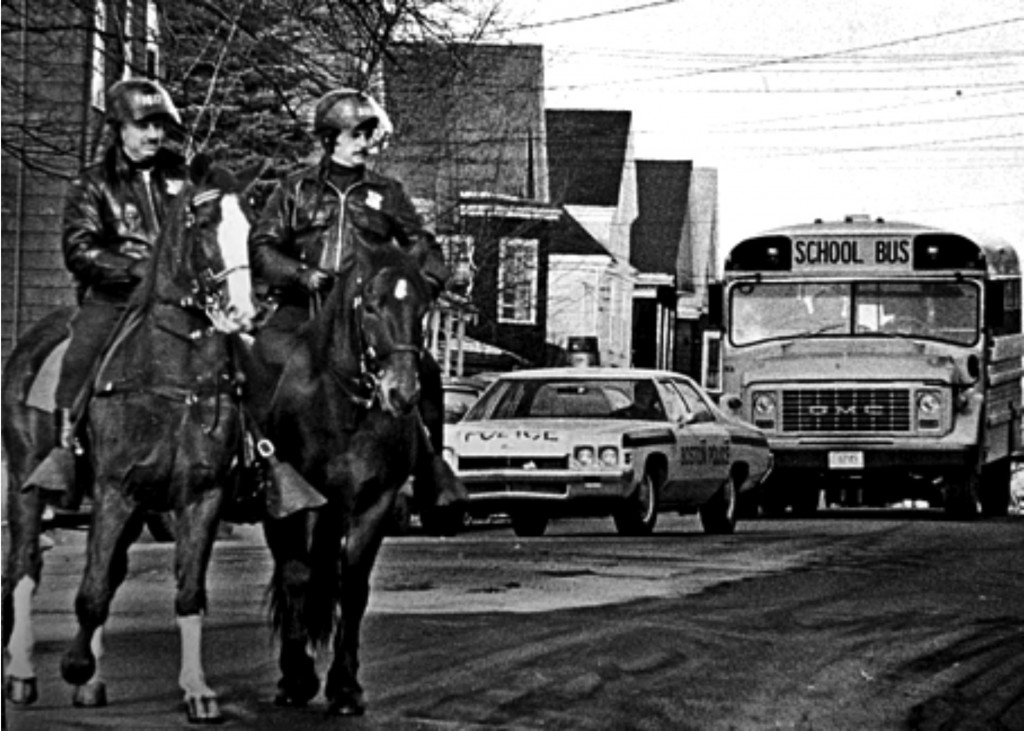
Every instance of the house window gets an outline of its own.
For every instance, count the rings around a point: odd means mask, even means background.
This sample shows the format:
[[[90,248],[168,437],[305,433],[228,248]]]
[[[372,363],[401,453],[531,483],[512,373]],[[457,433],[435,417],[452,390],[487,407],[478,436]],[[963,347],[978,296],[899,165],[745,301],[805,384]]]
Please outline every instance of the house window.
[[[101,111],[105,111],[106,69],[106,39],[107,13],[106,0],[96,0],[94,8],[92,50],[91,100],[92,106]]]
[[[161,74],[161,64],[159,43],[160,39],[160,29],[157,5],[153,0],[148,0],[145,7],[146,27],[145,57],[146,75],[151,78],[159,78]]]
[[[498,321],[502,323],[529,324],[536,324],[536,304],[538,283],[538,243],[536,239],[502,238],[499,247],[499,266]]]

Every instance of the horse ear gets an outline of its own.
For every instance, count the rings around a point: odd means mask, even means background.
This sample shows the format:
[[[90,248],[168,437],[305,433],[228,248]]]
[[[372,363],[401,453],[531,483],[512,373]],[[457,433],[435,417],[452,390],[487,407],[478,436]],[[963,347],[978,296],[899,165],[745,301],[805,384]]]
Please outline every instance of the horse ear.
[[[190,163],[190,178],[193,184],[200,184],[209,174],[213,166],[213,162],[211,157],[203,153],[198,153],[192,159]]]
[[[271,166],[271,159],[264,158],[245,168],[235,176],[238,182],[239,189],[239,193],[243,195],[256,183]]]

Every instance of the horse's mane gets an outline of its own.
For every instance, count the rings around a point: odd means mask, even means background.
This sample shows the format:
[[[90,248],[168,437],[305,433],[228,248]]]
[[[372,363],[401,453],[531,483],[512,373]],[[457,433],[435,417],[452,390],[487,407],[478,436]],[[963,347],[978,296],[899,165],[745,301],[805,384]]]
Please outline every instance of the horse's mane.
[[[183,219],[182,208],[189,204],[195,185],[190,181],[186,181],[170,208],[166,213],[143,278],[133,291],[128,306],[130,310],[144,310],[153,302],[157,277],[156,273],[160,267],[174,267],[174,262],[171,258],[175,253],[175,243],[180,239]]]

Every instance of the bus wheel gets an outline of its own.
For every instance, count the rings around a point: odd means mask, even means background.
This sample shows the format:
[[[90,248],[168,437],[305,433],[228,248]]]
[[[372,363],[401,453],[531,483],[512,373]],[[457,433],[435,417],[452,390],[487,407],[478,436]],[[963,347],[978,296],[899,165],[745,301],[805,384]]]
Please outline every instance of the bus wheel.
[[[982,514],[986,517],[1004,517],[1008,515],[1011,496],[1011,460],[1007,458],[993,463],[984,467],[982,472],[980,500]]]
[[[979,514],[979,496],[981,484],[980,470],[969,468],[947,481],[944,505],[947,517],[957,520],[974,520]]]

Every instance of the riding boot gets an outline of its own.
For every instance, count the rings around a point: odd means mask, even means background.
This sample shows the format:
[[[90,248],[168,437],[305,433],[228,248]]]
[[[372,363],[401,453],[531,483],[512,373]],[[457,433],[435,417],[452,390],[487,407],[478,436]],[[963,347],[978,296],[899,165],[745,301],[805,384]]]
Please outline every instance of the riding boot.
[[[55,413],[55,445],[46,457],[29,476],[22,487],[23,493],[36,488],[50,505],[56,508],[73,511],[79,507],[82,497],[78,488],[76,479],[76,459],[78,448],[75,437],[75,423],[70,409],[58,408]]]
[[[417,506],[423,527],[426,532],[437,535],[454,535],[462,523],[468,507],[468,494],[464,485],[441,455],[435,452],[425,428],[420,430],[421,435],[414,472],[413,489],[414,501]]]

